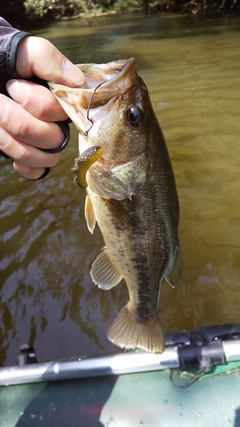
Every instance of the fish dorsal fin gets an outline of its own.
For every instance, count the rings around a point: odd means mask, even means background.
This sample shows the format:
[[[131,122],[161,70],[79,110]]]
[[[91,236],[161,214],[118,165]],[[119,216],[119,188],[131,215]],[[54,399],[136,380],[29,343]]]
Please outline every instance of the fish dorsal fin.
[[[170,272],[165,278],[169,284],[173,287],[175,287],[181,278],[183,271],[183,259],[181,251],[179,247],[177,247],[174,264]]]
[[[91,200],[88,194],[86,195],[85,204],[85,209],[84,207],[86,221],[89,232],[93,234],[94,228],[95,230],[96,221]]]
[[[90,273],[93,281],[98,287],[106,290],[110,289],[115,286],[121,281],[123,277],[121,273],[117,269],[109,257],[106,248],[104,249],[93,263],[92,268]]]

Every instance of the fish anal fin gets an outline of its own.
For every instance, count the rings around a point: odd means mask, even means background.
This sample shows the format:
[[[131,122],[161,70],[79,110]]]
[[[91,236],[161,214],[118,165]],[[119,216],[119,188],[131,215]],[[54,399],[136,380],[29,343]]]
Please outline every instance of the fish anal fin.
[[[120,347],[127,349],[133,349],[135,348],[142,349],[148,352],[157,353],[162,353],[164,350],[164,338],[159,317],[158,314],[144,322],[139,322],[134,314],[125,306],[119,313],[109,328],[107,336],[110,341]]]
[[[87,227],[91,234],[93,234],[94,228],[95,230],[96,221],[91,200],[88,194],[87,193],[85,201],[85,205],[84,209],[87,226]]]
[[[110,289],[115,286],[121,281],[123,277],[121,273],[117,269],[109,257],[106,248],[105,248],[100,254],[94,262],[91,269],[90,274],[93,281],[98,287],[106,290]]]
[[[174,288],[177,284],[181,278],[183,273],[183,259],[181,251],[179,247],[178,247],[176,251],[175,257],[175,261],[173,267],[170,272],[165,278],[168,283]]]

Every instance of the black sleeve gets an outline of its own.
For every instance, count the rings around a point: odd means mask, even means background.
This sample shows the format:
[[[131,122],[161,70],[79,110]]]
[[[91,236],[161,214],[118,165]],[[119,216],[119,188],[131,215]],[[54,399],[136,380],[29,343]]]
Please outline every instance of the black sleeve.
[[[0,93],[7,95],[6,88],[6,84],[9,79],[18,77],[16,71],[16,58],[18,46],[20,41],[27,36],[31,34],[16,29],[11,26],[7,21],[0,17]]]

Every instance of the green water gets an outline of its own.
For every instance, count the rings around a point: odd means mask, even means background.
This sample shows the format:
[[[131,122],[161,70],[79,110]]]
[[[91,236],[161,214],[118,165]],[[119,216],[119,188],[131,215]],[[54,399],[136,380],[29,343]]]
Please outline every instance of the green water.
[[[240,321],[240,172],[239,168],[240,150],[240,60],[239,49],[240,43],[239,20],[231,18],[202,19],[163,15],[146,16],[136,15],[118,17],[113,16],[87,20],[78,20],[59,22],[40,30],[35,30],[35,34],[48,38],[74,62],[105,62],[132,56],[136,58],[138,71],[148,87],[154,108],[166,138],[177,182],[181,212],[179,236],[185,263],[184,276],[175,290],[164,284],[160,307],[164,332],[186,329],[194,330],[209,325]],[[86,354],[97,354],[107,351],[116,351],[116,347],[107,341],[106,334],[108,326],[120,308],[127,302],[128,297],[124,283],[106,293],[94,286],[89,275],[91,265],[103,245],[99,229],[92,236],[87,230],[83,213],[84,191],[73,185],[71,168],[77,153],[77,133],[73,126],[70,146],[62,155],[61,162],[44,181],[29,182],[16,175],[9,161],[1,159],[0,248],[0,301],[1,305],[0,336],[1,347],[0,364],[15,364],[19,346],[24,342],[33,343],[40,361]]]

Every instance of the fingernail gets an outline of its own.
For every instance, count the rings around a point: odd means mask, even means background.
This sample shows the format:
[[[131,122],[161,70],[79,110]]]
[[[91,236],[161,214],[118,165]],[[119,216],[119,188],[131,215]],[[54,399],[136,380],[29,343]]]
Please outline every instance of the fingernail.
[[[9,94],[14,100],[20,104],[24,104],[25,98],[26,98],[26,94],[24,86],[17,80],[11,80],[7,83],[6,87]]]
[[[82,85],[85,81],[85,77],[83,73],[80,69],[67,59],[65,58],[64,62],[63,63],[63,73],[65,77],[75,85],[78,86]]]
[[[4,129],[0,127],[0,146],[3,147],[6,145],[7,145],[7,144],[9,140],[9,135]]]
[[[3,121],[5,117],[6,113],[6,106],[5,99],[6,97],[2,95],[0,95],[1,99],[0,100],[0,121]]]

